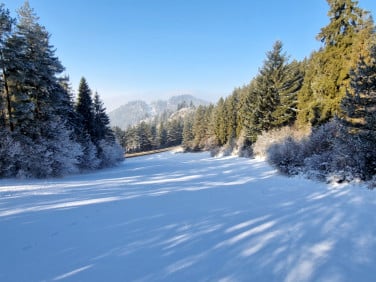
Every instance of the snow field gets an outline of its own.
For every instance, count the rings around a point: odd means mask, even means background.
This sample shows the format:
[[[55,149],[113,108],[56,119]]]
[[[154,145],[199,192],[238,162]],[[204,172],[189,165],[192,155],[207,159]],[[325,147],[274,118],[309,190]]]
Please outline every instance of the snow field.
[[[208,153],[186,154],[174,154],[170,152],[125,160],[119,167],[97,172],[50,180],[0,180],[0,281],[229,281],[374,281],[376,250],[375,192],[360,186],[333,186],[298,178],[288,178],[280,175],[263,161],[232,157],[222,158],[210,158]]]

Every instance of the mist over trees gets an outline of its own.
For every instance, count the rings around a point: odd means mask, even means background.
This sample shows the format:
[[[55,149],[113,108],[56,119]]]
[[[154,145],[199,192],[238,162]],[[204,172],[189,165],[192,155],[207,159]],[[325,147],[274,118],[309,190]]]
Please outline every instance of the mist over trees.
[[[94,169],[112,165],[123,158],[122,148],[117,144],[98,94],[92,99],[92,94],[85,80],[81,81],[77,103],[74,102],[68,79],[61,75],[64,69],[49,41],[50,36],[46,29],[38,23],[38,18],[27,1],[18,11],[18,19],[13,19],[4,4],[0,5],[0,68],[1,75],[0,116],[0,177],[47,177],[58,176],[79,171],[85,169]]]

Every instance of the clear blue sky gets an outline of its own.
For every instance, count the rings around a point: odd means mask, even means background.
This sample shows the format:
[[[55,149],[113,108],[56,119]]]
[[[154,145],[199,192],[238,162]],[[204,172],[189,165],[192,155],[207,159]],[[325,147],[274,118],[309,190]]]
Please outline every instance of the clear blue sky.
[[[280,39],[284,44],[284,50],[294,59],[303,59],[320,46],[315,37],[322,27],[328,23],[328,6],[325,0],[267,0],[261,1],[243,0],[79,0],[28,0],[40,18],[40,22],[51,34],[51,42],[57,50],[56,54],[66,68],[66,73],[70,76],[73,89],[77,89],[80,78],[85,75],[91,88],[98,91],[109,110],[134,99],[153,100],[179,94],[191,94],[213,102],[230,94],[234,88],[246,84],[257,73],[265,58],[265,53],[271,49],[274,42]],[[376,0],[360,0],[358,5],[376,15]],[[23,4],[24,0],[4,0],[5,5],[15,16],[15,11]]]

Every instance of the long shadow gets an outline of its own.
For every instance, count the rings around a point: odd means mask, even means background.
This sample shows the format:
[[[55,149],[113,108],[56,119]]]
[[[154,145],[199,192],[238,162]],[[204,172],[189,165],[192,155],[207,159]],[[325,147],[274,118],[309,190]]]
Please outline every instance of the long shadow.
[[[280,176],[264,162],[237,158],[211,158],[206,154],[193,154],[175,155],[166,153],[127,160],[122,166],[95,174],[69,177],[57,180],[26,182],[24,191],[7,183],[7,188],[0,191],[0,281],[373,281],[374,265],[376,261],[376,222],[373,217],[376,203],[374,192],[354,187],[332,187],[297,178],[287,178]]]

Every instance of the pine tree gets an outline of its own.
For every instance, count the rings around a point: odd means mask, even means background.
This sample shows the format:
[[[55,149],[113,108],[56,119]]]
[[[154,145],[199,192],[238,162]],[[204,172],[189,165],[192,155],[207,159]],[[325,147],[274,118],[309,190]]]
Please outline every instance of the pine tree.
[[[174,118],[168,122],[166,127],[167,131],[167,145],[170,146],[176,146],[181,145],[181,144],[183,140],[183,119],[181,118]]]
[[[115,137],[113,132],[110,127],[110,120],[107,114],[106,115],[106,110],[103,103],[100,98],[98,92],[95,92],[94,99],[93,107],[94,111],[94,118],[93,139],[96,140],[106,140],[110,142],[115,142]]]
[[[140,151],[149,151],[153,149],[152,141],[152,137],[151,128],[149,124],[148,124],[144,121],[143,121],[138,125],[137,129],[137,133],[139,142]]]
[[[0,96],[0,128],[5,128],[6,126],[12,131],[14,130],[12,121],[11,123],[12,117],[11,100],[9,90],[7,78],[6,67],[7,63],[9,65],[10,62],[5,60],[4,54],[5,44],[9,37],[11,32],[14,21],[10,16],[9,10],[4,8],[4,4],[0,4],[0,66],[1,76],[0,80],[2,85],[2,90]]]
[[[37,22],[39,20],[27,1],[18,11],[18,20],[15,30],[7,39],[2,47],[1,57],[4,92],[7,99],[7,115],[9,128],[12,132],[12,138],[17,141],[21,149],[22,154],[15,160],[17,169],[14,173],[20,176],[47,177],[59,175],[75,171],[76,165],[82,153],[81,147],[77,143],[66,124],[64,103],[68,95],[61,86],[59,76],[64,68],[54,53],[54,48],[49,43],[49,34],[44,27]],[[67,107],[71,106],[68,102]]]
[[[225,125],[225,100],[221,97],[217,103],[214,109],[214,112],[212,116],[212,122],[211,122],[213,129],[217,145],[222,146],[227,142],[227,134]],[[203,122],[202,121],[202,117],[198,116],[195,120],[197,119],[197,123]],[[196,136],[197,134],[195,128],[198,126],[194,126],[194,135]],[[200,107],[196,110],[196,115],[199,115],[198,110],[199,112]]]
[[[281,87],[279,90],[279,103],[273,113],[273,126],[278,128],[283,126],[292,125],[296,121],[297,109],[297,92],[301,89],[304,75],[304,71],[301,63],[294,61],[285,66],[281,79]]]
[[[183,128],[182,139],[183,137],[182,144],[185,148],[191,148],[193,139],[194,139],[193,128],[193,120],[194,116],[190,114],[184,118]]]
[[[342,101],[341,108],[343,112],[341,121],[346,130],[340,137],[341,154],[345,154],[345,164],[351,162],[351,167],[355,172],[359,173],[362,178],[368,179],[376,174],[376,153],[375,149],[376,139],[376,44],[371,47],[371,59],[367,58],[361,58],[356,69],[352,70],[350,74],[350,88],[347,92],[345,97]]]
[[[64,68],[54,53],[55,51],[49,43],[49,34],[44,27],[38,23],[39,18],[35,15],[34,11],[30,7],[27,0],[24,5],[18,10],[19,20],[16,31],[14,35],[14,40],[20,44],[16,48],[21,48],[23,55],[27,60],[23,65],[20,79],[22,80],[22,91],[30,98],[34,108],[34,117],[38,120],[47,120],[52,116],[56,115],[54,105],[58,105],[60,102],[57,98],[56,88],[59,82],[57,77],[64,69]]]
[[[243,133],[245,141],[245,146],[248,146],[255,142],[257,138],[257,133],[254,129],[254,114],[256,107],[256,99],[254,90],[256,86],[256,76],[244,89],[241,99],[240,117],[241,131]]]
[[[94,106],[92,98],[92,93],[86,80],[84,77],[82,77],[79,85],[77,101],[75,109],[79,116],[84,130],[91,138],[94,143],[95,141],[95,131],[94,129],[95,125],[94,123],[95,121]]]
[[[125,132],[125,144],[126,142],[125,148],[126,152],[135,152],[140,151],[140,141],[139,139],[137,127],[134,126],[134,127],[129,126]]]
[[[285,125],[290,124],[295,120],[296,102],[297,91],[300,89],[302,81],[302,75],[296,62],[288,63],[288,59],[286,55],[282,53],[282,43],[278,41],[273,45],[273,50],[267,53],[267,57],[262,68],[260,70],[259,74],[255,79],[251,88],[250,98],[253,99],[252,103],[254,107],[249,128],[253,136],[262,132]]]
[[[194,135],[193,146],[194,149],[201,149],[201,145],[205,139],[206,135],[206,120],[205,118],[206,114],[206,110],[205,106],[199,105],[195,113],[192,127],[193,135]]]
[[[373,29],[372,18],[368,17],[369,13],[358,7],[358,2],[350,0],[327,0],[330,8],[328,14],[330,21],[328,25],[321,30],[317,37],[323,44],[322,49],[314,54],[309,65],[303,87],[299,94],[299,115],[298,119],[300,124],[306,124],[310,122],[313,125],[324,123],[340,113],[340,103],[349,88],[350,77],[349,74],[351,69],[355,67],[357,61],[360,55],[366,57],[367,48],[363,48],[372,37]]]
[[[164,122],[160,122],[158,127],[157,130],[157,145],[159,148],[163,148],[167,146],[167,130],[165,126]]]

